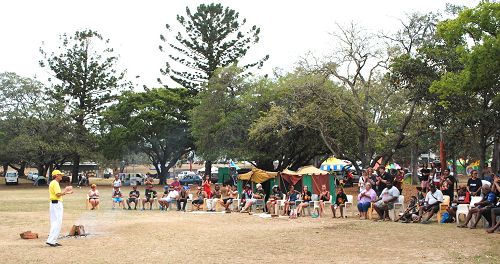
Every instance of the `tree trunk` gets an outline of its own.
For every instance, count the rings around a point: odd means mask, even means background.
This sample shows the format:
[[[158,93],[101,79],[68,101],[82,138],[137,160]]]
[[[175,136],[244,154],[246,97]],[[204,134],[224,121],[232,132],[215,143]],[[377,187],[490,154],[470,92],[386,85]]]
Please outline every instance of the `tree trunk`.
[[[492,171],[492,173],[500,173],[500,133],[496,133],[493,148],[493,154],[491,167]]]
[[[160,171],[158,172],[159,182],[160,185],[165,185],[166,183],[166,181],[167,169],[165,165],[166,163],[165,161],[161,161],[159,164],[159,169]]]
[[[3,169],[2,175],[4,178],[8,170],[9,164],[7,163],[3,163],[2,165]]]
[[[416,185],[417,184],[419,183],[418,174],[418,144],[414,144],[411,148],[411,157],[412,179],[412,184]]]
[[[212,161],[207,160],[205,163],[205,175],[211,175],[212,163]]]
[[[359,157],[361,157],[362,166],[365,166],[365,168],[370,161],[367,154],[366,148],[368,141],[368,127],[366,126],[362,127],[358,127],[360,128],[360,134],[358,139],[359,141],[358,152],[359,150]]]
[[[479,155],[480,161],[479,174],[481,179],[484,179],[484,175],[486,159],[487,145],[487,136],[485,132],[483,131],[485,130],[484,126],[481,126],[482,132],[481,130],[480,147],[480,151]]]
[[[72,174],[72,178],[71,183],[73,184],[77,184],[78,182],[79,167],[80,159],[81,158],[79,154],[76,154],[74,157],[73,161]]]

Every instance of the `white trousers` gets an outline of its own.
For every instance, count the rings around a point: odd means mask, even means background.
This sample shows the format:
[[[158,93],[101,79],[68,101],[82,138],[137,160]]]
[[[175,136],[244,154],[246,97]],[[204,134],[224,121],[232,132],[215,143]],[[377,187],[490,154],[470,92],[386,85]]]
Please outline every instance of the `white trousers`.
[[[53,204],[55,203],[50,203],[50,232],[47,241],[47,243],[54,244],[56,243],[60,233],[62,225],[63,213],[63,205],[61,201],[57,202],[59,203]]]

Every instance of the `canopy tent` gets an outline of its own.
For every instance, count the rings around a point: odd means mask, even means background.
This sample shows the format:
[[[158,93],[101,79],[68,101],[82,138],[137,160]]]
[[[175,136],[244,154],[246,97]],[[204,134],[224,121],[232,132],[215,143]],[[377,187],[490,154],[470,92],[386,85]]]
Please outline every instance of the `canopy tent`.
[[[335,192],[335,181],[334,176],[329,174],[329,172],[317,168],[313,166],[306,166],[301,168],[297,171],[293,171],[286,169],[281,174],[281,178],[285,181],[290,184],[295,185],[300,182],[304,185],[308,186],[309,190],[316,194],[320,193],[321,187],[323,184],[327,186],[327,189],[331,192]]]
[[[334,157],[330,157],[321,164],[320,169],[326,171],[342,171],[342,170],[345,166],[352,165],[351,162],[350,162],[346,160],[341,160]]]
[[[261,183],[266,181],[270,179],[274,179],[276,177],[277,173],[278,172],[270,172],[266,171],[256,168],[251,168],[253,169],[249,172],[242,174],[238,175],[238,179],[244,181],[251,181],[255,183]]]

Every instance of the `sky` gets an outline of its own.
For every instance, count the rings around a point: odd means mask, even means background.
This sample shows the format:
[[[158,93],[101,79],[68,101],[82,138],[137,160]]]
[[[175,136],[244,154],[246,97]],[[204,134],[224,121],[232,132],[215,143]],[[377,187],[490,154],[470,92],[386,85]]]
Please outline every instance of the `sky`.
[[[42,58],[39,49],[43,41],[46,49],[50,51],[58,50],[59,36],[64,33],[72,34],[77,30],[94,29],[110,40],[110,45],[120,55],[118,67],[127,70],[127,78],[138,86],[158,87],[157,78],[162,76],[160,70],[166,62],[167,54],[160,52],[158,47],[161,43],[159,36],[166,33],[165,24],[170,24],[176,30],[176,14],[185,14],[186,5],[193,11],[201,3],[210,3],[214,1],[166,1],[146,0],[142,1],[116,0],[49,0],[45,1],[33,0],[6,0],[0,2],[0,72],[10,71],[26,77],[35,77],[46,84],[49,76],[47,69],[39,67],[38,61]],[[247,18],[247,25],[256,25],[261,28],[260,42],[251,49],[243,61],[255,61],[266,55],[270,57],[258,74],[271,74],[274,68],[279,68],[285,71],[291,70],[300,57],[309,52],[319,55],[329,54],[332,50],[333,41],[330,33],[336,30],[336,23],[343,25],[354,22],[370,32],[395,32],[399,26],[399,19],[403,19],[406,14],[414,12],[426,12],[444,10],[446,3],[470,6],[476,5],[479,0],[352,0],[348,1],[330,0],[289,1],[234,0],[218,2],[239,12],[241,18]]]

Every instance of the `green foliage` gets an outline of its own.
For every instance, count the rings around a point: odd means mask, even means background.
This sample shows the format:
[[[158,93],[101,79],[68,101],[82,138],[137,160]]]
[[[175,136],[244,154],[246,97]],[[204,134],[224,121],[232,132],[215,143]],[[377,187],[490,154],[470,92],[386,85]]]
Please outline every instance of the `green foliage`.
[[[254,25],[245,30],[246,19],[240,19],[238,12],[222,5],[213,3],[207,5],[203,4],[199,5],[194,13],[186,6],[186,16],[178,15],[176,20],[182,28],[175,36],[168,36],[160,35],[161,40],[170,48],[169,59],[181,67],[174,66],[167,62],[165,69],[161,69],[162,74],[166,75],[179,84],[195,93],[212,77],[217,68],[222,68],[236,63],[246,55],[251,46],[259,41],[260,29]],[[261,67],[268,56],[256,62],[241,66],[245,70],[256,66]],[[166,27],[169,33],[172,29],[167,23]],[[164,47],[160,45],[160,50],[164,52]]]
[[[192,103],[186,89],[165,89],[161,88],[139,93],[127,92],[120,96],[118,104],[112,106],[104,112],[102,126],[104,134],[103,143],[104,154],[112,159],[124,154],[127,149],[138,151],[147,155],[152,163],[156,165],[163,184],[168,169],[174,165],[181,156],[187,153],[192,149],[187,112]]]

